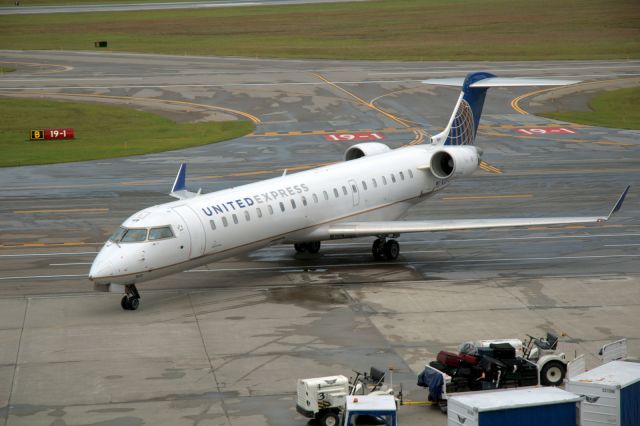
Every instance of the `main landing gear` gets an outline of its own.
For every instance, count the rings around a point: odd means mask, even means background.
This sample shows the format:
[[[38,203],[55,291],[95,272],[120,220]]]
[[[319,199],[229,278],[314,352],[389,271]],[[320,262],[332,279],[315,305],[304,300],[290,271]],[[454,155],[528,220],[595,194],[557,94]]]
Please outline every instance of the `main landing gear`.
[[[307,252],[313,254],[315,254],[319,252],[321,246],[321,242],[319,241],[312,241],[314,242],[296,243],[295,242],[294,247],[296,251],[296,252],[301,253]]]
[[[125,295],[121,300],[121,307],[125,310],[137,310],[139,306],[140,300],[140,296],[135,285],[131,284],[125,286]]]
[[[392,239],[387,240],[386,238],[382,237],[376,239],[373,243],[372,248],[372,252],[374,259],[378,261],[387,260],[395,260],[399,255],[400,249],[399,244],[396,240]]]

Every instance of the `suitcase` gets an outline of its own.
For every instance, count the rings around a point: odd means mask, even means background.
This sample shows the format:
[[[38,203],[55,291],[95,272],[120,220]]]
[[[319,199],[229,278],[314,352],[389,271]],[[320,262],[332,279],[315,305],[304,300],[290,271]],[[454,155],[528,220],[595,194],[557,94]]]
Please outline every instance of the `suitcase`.
[[[438,362],[447,366],[454,367],[458,367],[462,361],[461,357],[457,354],[452,352],[444,351],[440,351],[437,356]]]
[[[478,364],[478,359],[477,357],[473,355],[460,353],[459,356],[463,362],[469,365],[473,366]]]
[[[508,343],[491,343],[490,346],[493,350],[493,357],[499,359],[515,359],[516,351],[514,347]]]

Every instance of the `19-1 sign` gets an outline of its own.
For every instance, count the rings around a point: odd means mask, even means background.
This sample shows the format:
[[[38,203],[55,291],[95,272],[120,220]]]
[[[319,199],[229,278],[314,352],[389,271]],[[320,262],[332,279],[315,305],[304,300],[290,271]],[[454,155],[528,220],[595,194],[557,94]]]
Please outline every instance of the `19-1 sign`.
[[[49,140],[70,139],[74,138],[74,128],[60,128],[57,129],[31,130],[30,140]]]

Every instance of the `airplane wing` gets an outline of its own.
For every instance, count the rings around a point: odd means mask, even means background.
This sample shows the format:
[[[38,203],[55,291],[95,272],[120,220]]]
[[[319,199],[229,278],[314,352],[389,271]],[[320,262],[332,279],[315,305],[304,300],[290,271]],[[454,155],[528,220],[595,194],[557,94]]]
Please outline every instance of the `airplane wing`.
[[[475,229],[552,225],[587,223],[595,223],[608,221],[612,215],[620,209],[630,187],[628,185],[618,200],[607,216],[587,216],[565,217],[533,218],[476,219],[456,220],[395,221],[353,222],[336,223],[330,226],[329,231],[330,235],[335,238],[347,238],[363,236],[396,235],[405,233]]]

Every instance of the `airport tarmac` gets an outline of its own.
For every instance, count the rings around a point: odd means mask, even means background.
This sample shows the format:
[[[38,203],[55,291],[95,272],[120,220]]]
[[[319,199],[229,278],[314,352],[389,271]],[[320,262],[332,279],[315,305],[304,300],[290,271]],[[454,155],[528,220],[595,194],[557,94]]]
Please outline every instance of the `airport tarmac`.
[[[562,345],[569,355],[585,353],[589,367],[597,365],[596,351],[606,342],[626,336],[632,356],[640,354],[640,261],[639,182],[640,132],[569,125],[526,114],[565,106],[585,107],[590,91],[639,83],[640,61],[464,62],[426,62],[422,63],[268,60],[76,52],[0,52],[0,63],[10,62],[18,71],[0,77],[0,95],[41,97],[125,104],[184,121],[239,117],[257,122],[256,132],[238,140],[152,155],[68,164],[0,169],[0,424],[9,425],[304,425],[308,422],[295,412],[295,379],[394,367],[393,384],[402,386],[407,400],[426,400],[426,392],[416,386],[416,374],[442,349],[454,350],[460,342],[478,338],[540,336],[550,330],[566,333]],[[504,76],[558,77],[585,80],[582,85],[534,94],[535,89],[492,89],[487,98],[478,139],[485,163],[473,177],[458,180],[445,191],[410,210],[406,219],[580,215],[605,214],[628,183],[633,185],[623,208],[610,222],[597,226],[549,227],[402,235],[400,259],[393,263],[376,263],[370,258],[370,239],[327,242],[318,255],[296,255],[291,247],[276,246],[139,286],[143,299],[138,312],[121,311],[118,295],[95,293],[86,277],[91,261],[107,236],[130,214],[152,204],[169,201],[168,192],[181,162],[189,163],[188,185],[208,192],[340,160],[345,149],[355,143],[340,135],[376,134],[392,147],[418,143],[445,126],[459,91],[421,84],[427,78],[460,77],[473,70],[488,70]],[[400,425],[445,425],[446,417],[430,406],[401,406]]]

